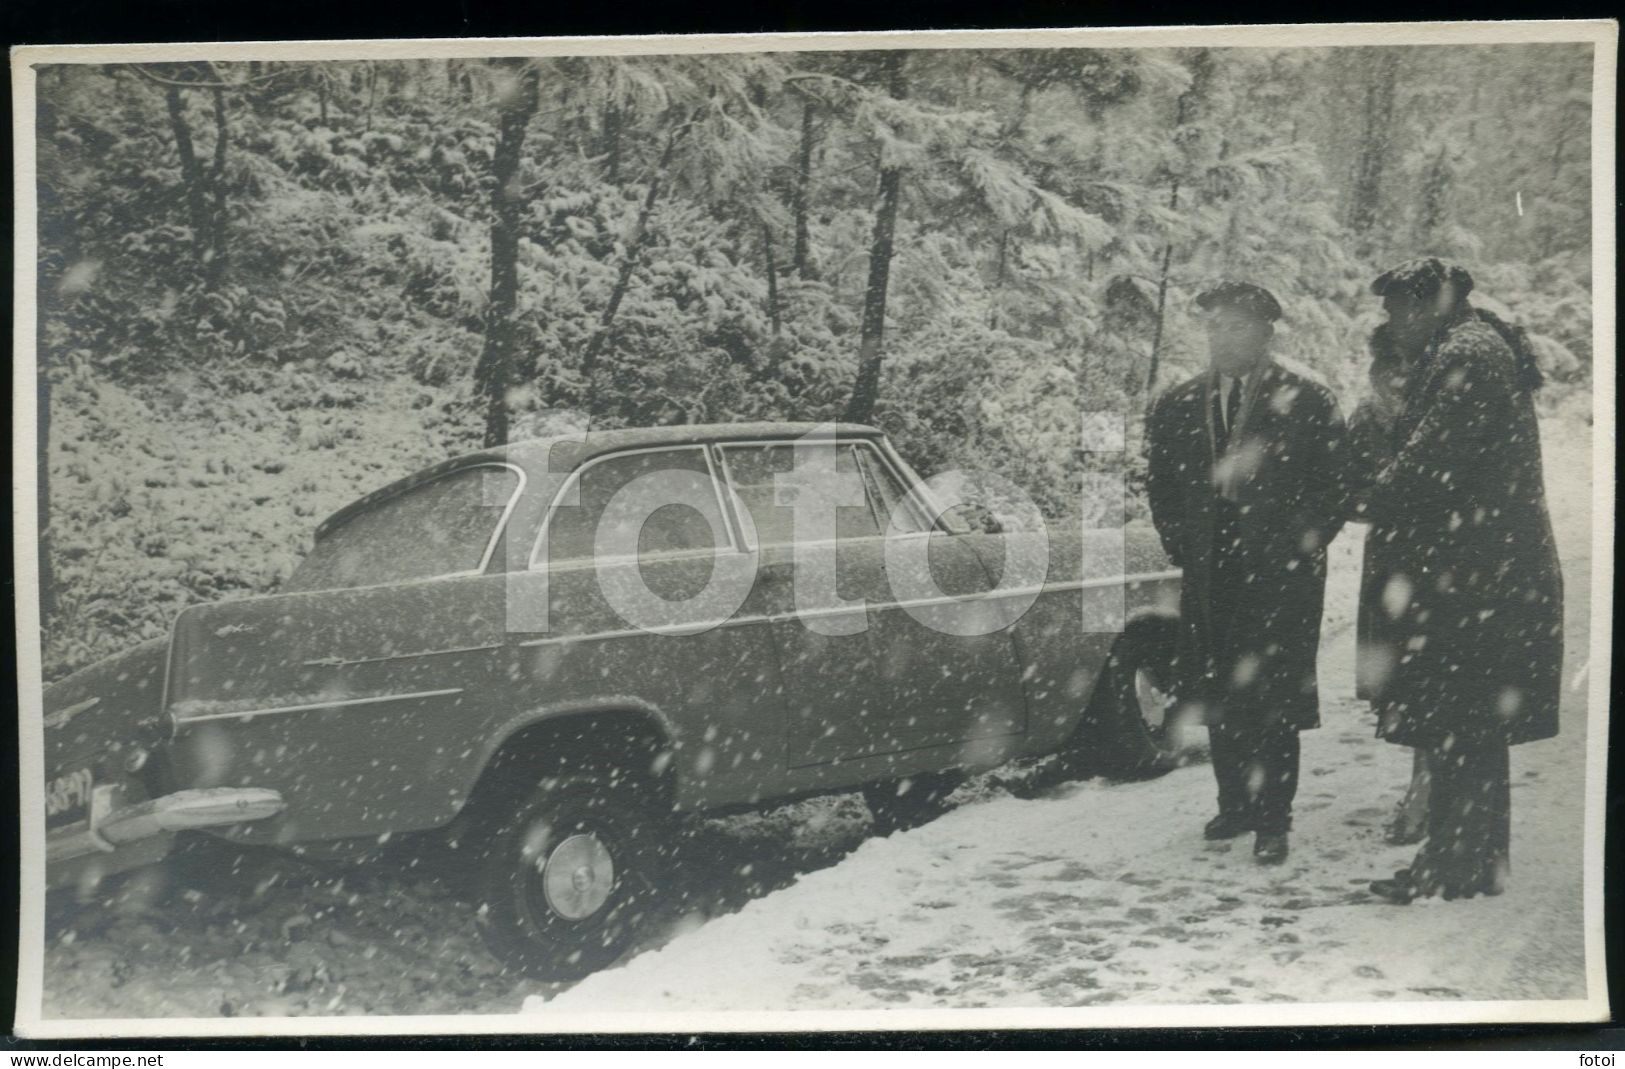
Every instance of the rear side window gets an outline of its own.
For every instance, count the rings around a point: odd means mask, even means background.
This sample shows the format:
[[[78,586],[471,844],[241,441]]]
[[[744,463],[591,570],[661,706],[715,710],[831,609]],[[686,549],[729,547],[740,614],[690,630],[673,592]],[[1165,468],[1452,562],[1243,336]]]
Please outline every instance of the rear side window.
[[[514,469],[484,464],[448,474],[390,498],[358,514],[323,536],[283,588],[286,592],[366,586],[474,572],[482,567],[506,508],[520,488],[520,477]]]
[[[637,533],[637,556],[641,558],[714,551],[730,544],[727,523],[721,508],[719,494],[702,446],[646,450],[610,455],[590,461],[577,472],[562,493],[559,502],[551,510],[533,556],[532,565],[592,558],[605,508],[618,491],[647,475],[655,477],[638,485],[642,490],[659,495],[662,484],[693,487],[702,483],[705,489],[697,495],[682,495],[682,501],[665,504],[647,513]]]

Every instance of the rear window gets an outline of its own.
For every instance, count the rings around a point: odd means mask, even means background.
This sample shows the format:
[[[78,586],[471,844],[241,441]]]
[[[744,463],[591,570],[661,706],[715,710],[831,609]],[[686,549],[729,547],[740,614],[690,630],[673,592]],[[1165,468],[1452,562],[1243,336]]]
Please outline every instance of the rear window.
[[[520,479],[515,469],[485,464],[451,473],[392,497],[356,515],[322,537],[282,589],[289,591],[315,590],[366,586],[474,572],[481,568],[505,510],[519,489]]]

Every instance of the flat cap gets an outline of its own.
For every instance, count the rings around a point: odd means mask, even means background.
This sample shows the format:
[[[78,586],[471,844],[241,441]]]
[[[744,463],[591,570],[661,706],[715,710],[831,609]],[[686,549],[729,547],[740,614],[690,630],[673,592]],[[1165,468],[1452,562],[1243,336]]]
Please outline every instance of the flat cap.
[[[1195,299],[1198,306],[1209,311],[1221,308],[1233,308],[1250,313],[1268,322],[1282,318],[1283,312],[1278,300],[1267,289],[1252,283],[1240,281],[1222,281],[1201,292]]]
[[[1405,261],[1383,272],[1371,283],[1371,292],[1378,297],[1403,295],[1423,299],[1435,296],[1447,281],[1454,287],[1458,298],[1466,296],[1473,289],[1473,278],[1467,270],[1459,265],[1433,257],[1421,257]]]

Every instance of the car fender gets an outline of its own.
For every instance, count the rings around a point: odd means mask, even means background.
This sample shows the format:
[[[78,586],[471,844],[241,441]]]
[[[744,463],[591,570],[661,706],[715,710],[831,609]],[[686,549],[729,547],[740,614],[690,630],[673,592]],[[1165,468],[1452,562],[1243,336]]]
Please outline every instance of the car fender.
[[[649,727],[664,747],[675,749],[682,745],[674,722],[662,709],[645,699],[630,695],[604,695],[591,698],[572,699],[531,707],[510,717],[488,733],[475,760],[470,762],[471,776],[463,786],[462,795],[466,804],[500,752],[521,733],[540,724],[553,723],[573,718],[609,715],[630,715]],[[671,762],[669,774],[677,775],[677,762]]]

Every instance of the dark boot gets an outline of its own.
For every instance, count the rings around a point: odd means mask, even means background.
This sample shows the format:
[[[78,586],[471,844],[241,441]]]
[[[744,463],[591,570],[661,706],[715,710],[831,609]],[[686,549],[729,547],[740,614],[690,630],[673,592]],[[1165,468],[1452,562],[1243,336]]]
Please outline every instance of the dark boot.
[[[1418,889],[1409,869],[1396,870],[1393,878],[1373,881],[1369,884],[1369,890],[1375,895],[1395,905],[1408,905],[1417,895]]]
[[[1287,858],[1289,851],[1289,842],[1287,832],[1266,832],[1260,831],[1255,838],[1254,853],[1255,859],[1262,864],[1280,864]]]
[[[1204,828],[1204,839],[1211,841],[1215,841],[1232,839],[1253,830],[1253,820],[1245,813],[1222,813],[1208,821]]]

